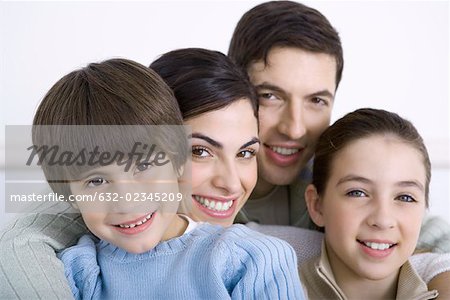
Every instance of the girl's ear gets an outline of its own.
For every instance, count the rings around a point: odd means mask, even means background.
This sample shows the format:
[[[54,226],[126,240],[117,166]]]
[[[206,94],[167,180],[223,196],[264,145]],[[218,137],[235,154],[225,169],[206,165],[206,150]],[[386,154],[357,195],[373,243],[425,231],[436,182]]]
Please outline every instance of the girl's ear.
[[[311,184],[309,184],[306,189],[305,192],[305,199],[309,214],[312,220],[316,225],[320,227],[324,227],[324,219],[322,211],[322,202],[320,199],[319,195],[315,186]]]

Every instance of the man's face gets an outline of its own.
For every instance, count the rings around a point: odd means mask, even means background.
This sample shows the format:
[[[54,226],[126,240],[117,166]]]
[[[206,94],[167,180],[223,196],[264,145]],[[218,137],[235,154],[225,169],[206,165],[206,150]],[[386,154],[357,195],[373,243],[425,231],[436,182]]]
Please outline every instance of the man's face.
[[[298,175],[300,171],[313,156],[318,138],[329,125],[334,101],[336,68],[335,58],[327,54],[308,52],[298,48],[276,47],[269,51],[267,65],[262,60],[251,64],[248,70],[249,76],[257,91],[260,105],[259,112],[261,149],[258,155],[258,182],[253,194],[256,198],[266,195],[274,185],[286,185],[292,183]]]

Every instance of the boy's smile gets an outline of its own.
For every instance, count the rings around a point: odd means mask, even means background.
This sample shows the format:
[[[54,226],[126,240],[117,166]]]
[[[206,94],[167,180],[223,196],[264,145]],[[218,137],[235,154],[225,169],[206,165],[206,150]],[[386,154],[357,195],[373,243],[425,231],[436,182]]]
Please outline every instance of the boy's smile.
[[[137,234],[146,230],[151,224],[153,220],[156,213],[157,212],[153,212],[148,214],[147,214],[131,221],[123,222],[124,223],[113,224],[113,225],[119,232],[130,235]]]
[[[127,201],[127,195],[153,194],[160,193],[178,193],[178,179],[171,163],[160,166],[155,166],[144,163],[141,165],[136,165],[128,171],[124,171],[124,166],[110,165],[99,167],[81,175],[81,179],[70,184],[71,190],[74,195],[104,195],[111,194],[118,195],[119,202],[102,202],[97,199],[98,203],[90,202],[77,202],[84,221],[91,232],[99,238],[132,253],[143,253],[153,248],[162,241],[178,236],[183,232],[186,226],[185,220],[176,215],[179,201],[166,201],[162,202],[145,199],[148,201]]]

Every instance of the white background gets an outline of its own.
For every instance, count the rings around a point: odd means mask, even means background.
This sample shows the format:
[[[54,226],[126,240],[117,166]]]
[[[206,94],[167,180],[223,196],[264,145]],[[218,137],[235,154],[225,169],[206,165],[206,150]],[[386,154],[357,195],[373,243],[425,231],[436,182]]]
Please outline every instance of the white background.
[[[63,75],[90,62],[116,57],[125,57],[148,65],[163,52],[184,47],[202,47],[226,52],[235,26],[242,14],[262,1],[197,1],[95,2],[81,1],[77,2],[0,2],[0,98],[1,102],[0,169],[4,164],[4,125],[24,125],[31,124],[35,109],[47,90]],[[449,1],[304,1],[304,3],[321,11],[339,32],[343,43],[345,62],[343,79],[337,93],[333,117],[333,121],[348,112],[361,107],[375,107],[394,111],[413,121],[426,140],[433,164],[433,174],[431,190],[431,212],[450,219],[449,168],[450,164],[449,59]],[[0,199],[0,227],[11,215],[4,214],[4,172],[1,172]]]

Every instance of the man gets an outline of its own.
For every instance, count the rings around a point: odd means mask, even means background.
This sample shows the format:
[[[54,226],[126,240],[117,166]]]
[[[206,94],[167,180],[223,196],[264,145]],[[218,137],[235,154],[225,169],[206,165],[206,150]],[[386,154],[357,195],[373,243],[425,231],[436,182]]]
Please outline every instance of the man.
[[[314,228],[309,218],[304,198],[304,191],[311,178],[312,159],[316,143],[322,132],[329,126],[335,94],[342,76],[343,66],[343,51],[338,33],[321,13],[314,9],[299,3],[288,1],[271,1],[256,6],[243,15],[236,27],[230,44],[228,55],[241,67],[246,70],[258,93],[260,106],[259,111],[261,149],[258,155],[259,178],[255,189],[236,220],[245,223],[252,221],[263,224],[290,225],[305,228]],[[423,226],[419,244],[432,249],[436,252],[450,252],[449,241],[450,233],[446,223],[434,218],[427,224],[436,224],[431,231],[428,226]],[[450,289],[448,285],[450,278],[450,271],[435,276],[428,284],[430,289],[437,289],[443,299],[450,298]],[[431,235],[435,235],[432,243],[426,243]],[[440,270],[449,270],[447,265]],[[437,227],[444,224],[444,230]],[[442,266],[449,263],[441,261]]]
[[[339,35],[326,18],[318,11],[302,4],[288,1],[275,1],[261,4],[248,11],[240,20],[233,35],[228,54],[237,64],[246,70],[258,93],[260,104],[260,135],[262,146],[258,156],[259,176],[257,185],[238,219],[241,222],[253,221],[265,224],[291,225],[307,228],[311,226],[303,196],[304,190],[311,177],[311,162],[317,141],[322,132],[329,126],[335,93],[341,79],[343,68],[343,53]]]

